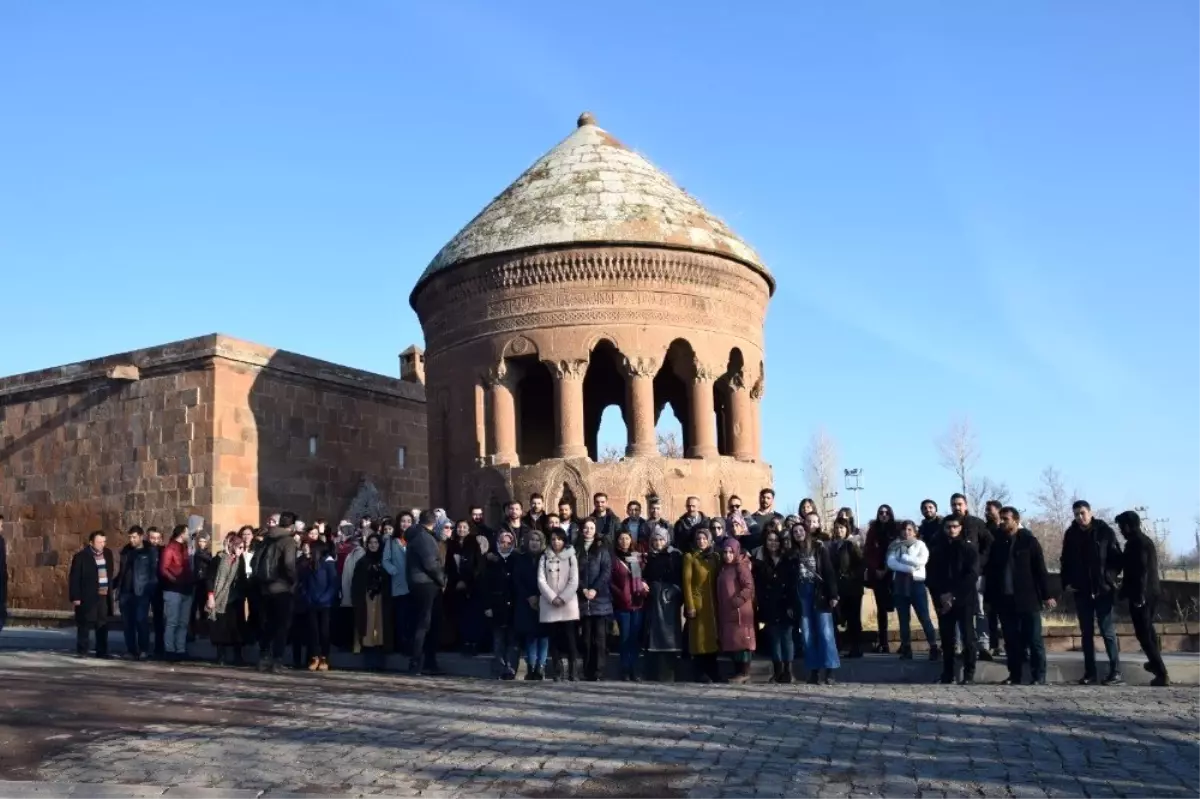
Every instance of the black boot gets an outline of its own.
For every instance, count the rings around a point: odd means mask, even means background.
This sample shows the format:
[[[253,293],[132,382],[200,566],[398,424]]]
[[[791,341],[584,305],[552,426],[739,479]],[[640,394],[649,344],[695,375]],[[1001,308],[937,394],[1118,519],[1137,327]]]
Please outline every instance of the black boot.
[[[572,682],[577,682],[576,666],[576,662],[574,658],[567,660],[567,681]]]
[[[772,661],[773,671],[773,675],[770,682],[774,684],[778,684],[782,683],[783,665],[782,661]]]
[[[783,684],[791,684],[793,681],[792,662],[785,662],[782,666],[781,676],[779,682]]]
[[[555,666],[553,680],[555,682],[560,682],[564,680],[566,675],[566,661],[560,658],[555,661]]]
[[[824,684],[827,686],[832,686],[836,684],[834,677],[834,669],[827,668],[825,671],[825,677]]]
[[[810,670],[809,679],[808,677],[807,683],[811,685],[815,685],[819,684],[819,670],[813,669],[815,670]]]
[[[226,657],[226,648],[222,646],[218,646],[216,649],[216,666],[223,667],[227,665]]]

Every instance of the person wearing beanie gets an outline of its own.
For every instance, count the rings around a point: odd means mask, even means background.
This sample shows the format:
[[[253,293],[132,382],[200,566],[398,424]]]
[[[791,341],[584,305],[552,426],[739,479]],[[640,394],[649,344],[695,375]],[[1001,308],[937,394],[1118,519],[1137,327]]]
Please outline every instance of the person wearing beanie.
[[[729,682],[739,684],[749,682],[752,656],[756,647],[754,607],[755,599],[755,588],[749,558],[742,552],[740,543],[735,536],[725,536],[719,541],[720,564],[715,583],[716,611],[719,638],[721,650],[729,654],[734,666],[734,675]]]

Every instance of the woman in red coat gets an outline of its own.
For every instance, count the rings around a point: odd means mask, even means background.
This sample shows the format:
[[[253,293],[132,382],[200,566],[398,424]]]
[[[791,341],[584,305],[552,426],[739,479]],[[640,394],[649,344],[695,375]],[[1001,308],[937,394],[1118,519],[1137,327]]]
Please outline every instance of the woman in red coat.
[[[750,560],[741,550],[740,544],[734,536],[725,536],[720,541],[721,562],[716,581],[716,608],[718,632],[721,649],[729,654],[734,664],[735,673],[729,682],[736,683],[745,683],[749,681],[752,655],[756,647],[754,606],[755,592]]]

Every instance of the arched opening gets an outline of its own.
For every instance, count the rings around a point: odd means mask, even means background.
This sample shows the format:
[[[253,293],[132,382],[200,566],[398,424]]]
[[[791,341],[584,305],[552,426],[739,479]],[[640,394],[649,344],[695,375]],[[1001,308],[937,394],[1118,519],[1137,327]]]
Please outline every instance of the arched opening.
[[[553,379],[547,367],[534,356],[506,358],[506,366],[518,375],[514,391],[514,401],[517,419],[517,449],[519,461],[522,465],[530,465],[554,455],[554,424],[555,416]]]
[[[621,409],[613,406],[608,406],[602,413],[597,436],[598,455],[593,459],[597,462],[611,463],[621,460],[625,454],[628,435]]]
[[[669,402],[661,408],[656,421],[655,429],[658,454],[663,457],[676,458],[683,458],[685,450],[683,433],[684,429],[674,410],[675,406]]]
[[[564,482],[561,491],[559,498],[556,500],[552,510],[557,512],[558,506],[564,503],[569,504],[572,510],[572,517],[576,516],[578,507],[577,499],[574,493],[568,483]]]
[[[598,461],[600,456],[599,439],[601,420],[605,410],[611,406],[617,406],[623,428],[625,421],[626,389],[624,376],[620,367],[620,355],[614,344],[603,339],[591,350],[587,371],[583,382],[585,442],[589,456],[594,461]],[[622,453],[627,436],[620,439]]]
[[[672,431],[678,436],[680,454],[675,457],[682,457],[691,445],[691,419],[689,392],[695,357],[694,350],[686,340],[676,339],[669,346],[662,366],[654,379],[654,388],[656,431],[659,436]],[[673,417],[674,426],[670,423]],[[665,413],[668,408],[670,413]]]
[[[717,424],[717,448],[721,456],[733,456],[733,434],[734,416],[732,408],[732,395],[735,382],[743,380],[744,358],[739,348],[735,347],[731,349],[725,373],[713,384],[714,406]]]

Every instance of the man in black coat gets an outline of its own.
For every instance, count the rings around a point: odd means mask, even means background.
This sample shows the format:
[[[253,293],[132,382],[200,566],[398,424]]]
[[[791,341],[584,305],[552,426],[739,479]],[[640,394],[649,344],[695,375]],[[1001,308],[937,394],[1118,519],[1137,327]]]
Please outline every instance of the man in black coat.
[[[955,664],[954,647],[956,631],[962,642],[963,656],[963,672],[960,684],[968,685],[973,683],[976,663],[976,648],[974,620],[978,610],[978,579],[980,575],[979,556],[975,545],[965,537],[961,520],[952,516],[945,519],[946,540],[931,554],[927,567],[926,585],[934,600],[938,615],[943,661],[943,668],[940,683],[951,684],[955,676]]]
[[[77,656],[85,657],[89,647],[89,634],[95,632],[95,653],[98,658],[108,658],[108,621],[112,614],[112,588],[115,584],[114,555],[106,546],[106,535],[101,531],[90,533],[89,544],[73,556],[68,579],[69,598],[74,609],[77,627]]]
[[[4,520],[3,515],[0,515],[0,632],[2,632],[6,623],[7,617],[7,601],[8,585],[7,562],[7,546],[5,537],[3,536]]]
[[[495,532],[497,537],[502,532],[508,532],[512,534],[518,551],[524,551],[526,538],[532,529],[526,522],[522,514],[522,502],[515,500],[510,500],[505,507],[505,517]]]
[[[1103,521],[1094,517],[1089,504],[1082,499],[1072,504],[1075,520],[1065,533],[1060,567],[1063,589],[1074,592],[1075,606],[1080,626],[1086,672],[1079,682],[1084,685],[1097,683],[1097,672],[1094,641],[1095,623],[1098,622],[1110,666],[1108,675],[1102,682],[1106,685],[1123,684],[1120,671],[1119,646],[1115,630],[1113,615],[1118,577],[1122,567],[1122,555],[1114,531]]]
[[[1046,660],[1042,631],[1041,614],[1043,606],[1053,610],[1057,602],[1049,595],[1047,570],[1042,549],[1038,540],[1020,524],[1020,513],[1014,507],[1002,507],[997,525],[998,537],[993,542],[985,573],[986,596],[989,605],[999,614],[1006,640],[1009,676],[1003,684],[1020,685],[1025,651],[1029,651],[1031,684],[1045,684]]]
[[[438,675],[443,673],[437,663],[437,649],[442,617],[442,593],[447,583],[437,541],[432,534],[437,518],[433,511],[427,509],[420,512],[418,524],[410,529],[407,542],[406,569],[413,607],[414,625],[412,653],[408,672],[416,677],[423,674]],[[497,531],[498,539],[505,530]]]
[[[604,492],[594,494],[593,500],[594,506],[591,518],[596,521],[597,537],[603,541],[607,548],[611,549],[615,543],[616,536],[621,524],[620,518],[608,505],[608,497]]]
[[[1004,657],[1004,643],[1006,639],[1002,638],[999,614],[989,601],[985,601],[984,609],[986,616],[987,628],[991,646],[990,654],[995,658]],[[986,500],[984,521],[993,543],[1004,535],[1000,522],[1000,514],[1003,507],[1002,503],[994,499]]]
[[[970,514],[966,497],[960,493],[954,493],[951,498],[952,515],[946,518],[954,518],[960,522],[964,539],[970,542],[976,549],[978,557],[980,574],[984,572],[993,540],[993,536],[983,519]],[[984,607],[984,582],[981,576],[978,587],[976,616],[974,621],[979,660],[992,660],[988,625]]]
[[[685,553],[693,551],[694,547],[693,539],[696,530],[702,527],[707,529],[707,519],[704,514],[700,512],[700,502],[698,497],[690,496],[686,498],[686,513],[677,520],[673,529],[673,543],[675,548]]]
[[[1152,686],[1165,686],[1169,684],[1168,674],[1160,653],[1153,624],[1156,604],[1160,594],[1158,559],[1155,542],[1141,530],[1141,518],[1135,511],[1125,511],[1114,518],[1125,541],[1123,556],[1123,578],[1119,596],[1128,600],[1130,615],[1138,641],[1147,657],[1146,669],[1155,675]]]

